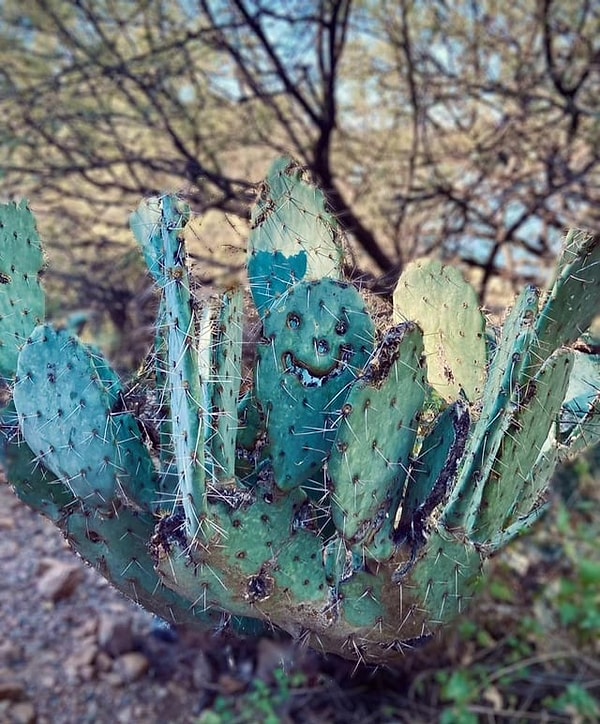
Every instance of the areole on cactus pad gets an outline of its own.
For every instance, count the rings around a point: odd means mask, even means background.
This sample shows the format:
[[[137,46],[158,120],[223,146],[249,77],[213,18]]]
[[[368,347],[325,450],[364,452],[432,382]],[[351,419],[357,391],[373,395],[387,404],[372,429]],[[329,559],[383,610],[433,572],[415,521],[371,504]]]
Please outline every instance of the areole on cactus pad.
[[[580,340],[598,312],[600,297],[600,239],[582,231],[569,231],[550,291],[542,295],[528,287],[517,299],[499,334],[487,326],[473,291],[457,270],[424,258],[407,265],[387,309],[344,276],[344,238],[322,194],[302,167],[288,159],[278,159],[265,179],[252,212],[248,254],[248,295],[241,287],[200,301],[190,278],[183,233],[191,209],[175,195],[145,200],[130,221],[159,296],[152,372],[122,382],[98,350],[44,320],[44,293],[39,281],[43,258],[33,218],[25,203],[0,208],[0,370],[9,399],[1,415],[1,461],[11,484],[25,503],[53,520],[74,549],[127,595],[172,623],[233,629],[248,634],[280,630],[315,648],[368,662],[390,662],[426,640],[465,609],[483,573],[484,560],[534,522],[544,510],[547,484],[557,463],[599,441],[600,359]],[[253,351],[243,349],[242,327],[259,318],[260,340]],[[138,405],[130,405],[128,390],[134,388]]]

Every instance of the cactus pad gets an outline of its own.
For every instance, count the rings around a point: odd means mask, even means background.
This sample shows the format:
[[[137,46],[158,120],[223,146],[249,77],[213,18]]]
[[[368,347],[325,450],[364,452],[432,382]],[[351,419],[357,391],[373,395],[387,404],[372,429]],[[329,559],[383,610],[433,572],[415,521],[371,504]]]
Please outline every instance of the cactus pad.
[[[104,513],[112,511],[119,500],[133,506],[149,510],[155,498],[155,476],[152,462],[142,441],[136,419],[125,410],[119,409],[120,383],[116,377],[108,374],[109,367],[105,362],[65,331],[56,331],[47,324],[36,328],[20,354],[14,396],[20,426],[25,439],[40,461],[68,486],[74,495],[90,507],[96,507]]]
[[[327,209],[325,198],[321,190],[312,183],[306,170],[290,159],[280,159],[272,167],[261,187],[257,201],[252,211],[248,251],[248,272],[255,303],[260,315],[264,315],[274,301],[296,282],[318,280],[325,277],[340,279],[342,260],[342,237],[336,220]]]
[[[265,416],[273,469],[277,485],[283,490],[292,489],[318,474],[329,452],[347,389],[367,362],[374,346],[374,327],[364,302],[353,286],[333,280],[324,279],[318,282],[306,282],[295,285],[269,312],[264,321],[265,342],[259,348],[256,370],[256,394]]]
[[[388,332],[364,372],[351,388],[344,403],[335,441],[327,466],[333,521],[339,533],[352,546],[363,545],[371,548],[375,534],[382,529],[390,542],[393,533],[395,516],[403,492],[426,390],[422,335],[415,325],[408,323],[394,328]],[[374,558],[389,558],[394,551],[391,544],[378,553],[370,549],[370,556]]]
[[[429,383],[446,401],[454,401],[463,393],[472,403],[481,397],[485,375],[486,354],[485,331],[485,320],[480,310],[475,292],[471,286],[466,283],[457,269],[444,266],[436,260],[419,260],[408,265],[401,276],[394,292],[394,322],[412,321],[417,323],[423,331]]]
[[[36,325],[44,320],[45,298],[39,279],[44,261],[41,245],[34,218],[25,201],[19,204],[11,203],[0,206],[0,377],[13,378],[16,368],[19,351]]]

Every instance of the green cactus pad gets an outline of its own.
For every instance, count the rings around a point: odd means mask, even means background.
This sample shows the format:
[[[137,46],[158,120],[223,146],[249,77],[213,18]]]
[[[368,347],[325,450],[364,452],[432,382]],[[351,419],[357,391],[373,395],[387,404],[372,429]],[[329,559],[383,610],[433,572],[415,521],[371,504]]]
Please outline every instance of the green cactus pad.
[[[225,294],[221,299],[221,309],[214,334],[215,339],[212,351],[212,427],[214,431],[211,446],[215,475],[219,481],[231,481],[235,475],[236,451],[236,439],[238,427],[238,399],[241,381],[242,326],[243,316],[243,295],[240,289]]]
[[[482,560],[475,546],[464,540],[458,540],[440,528],[431,534],[418,559],[405,575],[396,577],[397,583],[401,584],[405,578],[418,587],[419,591],[418,597],[429,614],[429,625],[434,627],[452,619],[467,609],[470,600],[479,583],[482,569]]]
[[[166,582],[187,597],[196,598],[199,586],[204,592],[206,605],[226,608],[240,615],[245,615],[268,601],[269,610],[284,608],[290,600],[321,605],[327,600],[328,590],[323,561],[322,540],[312,532],[297,528],[294,524],[295,516],[306,498],[300,490],[293,491],[288,495],[268,494],[263,491],[255,490],[249,494],[231,491],[231,504],[220,502],[213,505],[205,536],[211,545],[200,552],[201,566],[195,570],[193,581],[177,566],[171,570],[161,566],[159,557],[159,567]],[[222,583],[226,580],[236,580],[232,588]]]
[[[255,393],[265,415],[273,469],[277,485],[283,490],[294,488],[318,474],[329,452],[347,387],[352,383],[368,360],[374,345],[374,327],[364,302],[353,286],[334,280],[324,279],[318,282],[306,282],[295,285],[269,312],[264,321],[264,334],[267,341],[259,346],[255,377]]]
[[[544,364],[536,376],[522,392],[522,397],[511,419],[510,428],[504,437],[489,477],[485,483],[479,510],[470,530],[472,540],[484,544],[499,530],[506,528],[518,518],[523,518],[534,508],[547,482],[543,477],[532,478],[532,472],[539,457],[543,454],[550,434],[554,438],[558,423],[560,409],[566,393],[570,374],[573,367],[573,355],[570,350],[562,349],[552,355]]]
[[[253,477],[265,455],[269,454],[265,446],[267,437],[265,420],[252,389],[241,398],[238,407],[238,427],[236,441],[236,475],[243,485]]]
[[[16,370],[19,351],[36,325],[43,321],[45,312],[45,297],[39,278],[44,262],[43,254],[34,217],[24,200],[19,204],[11,203],[0,206],[0,377],[12,378]]]
[[[206,512],[206,475],[212,464],[212,460],[205,461],[206,441],[210,433],[209,407],[210,403],[206,387],[211,375],[211,351],[213,323],[213,308],[210,303],[198,312],[191,294],[183,231],[190,217],[189,207],[175,196],[164,196],[143,201],[130,220],[132,230],[141,247],[149,269],[161,290],[162,298],[159,320],[165,327],[157,332],[165,339],[158,347],[166,350],[165,359],[158,358],[163,363],[170,408],[169,430],[172,437],[173,465],[178,477],[178,491],[184,506],[189,534],[196,535]]]
[[[185,265],[185,249],[181,233],[190,218],[190,207],[176,196],[165,195],[160,197],[152,197],[142,201],[130,218],[130,227],[141,248],[149,271],[159,286],[164,287],[180,276],[180,269]]]
[[[342,410],[342,416],[327,467],[331,497],[331,512],[333,521],[339,533],[352,546],[362,545],[368,557],[374,557],[370,545],[376,532],[383,528],[391,540],[396,511],[403,491],[426,391],[422,333],[414,324],[402,324],[389,331],[361,376],[350,389]],[[390,547],[383,555],[388,558],[394,550]]]
[[[116,394],[113,377],[111,388],[106,387],[97,370],[102,372],[106,380],[108,364],[65,331],[56,331],[47,324],[36,328],[19,356],[14,401],[24,438],[43,464],[68,485],[72,492],[88,506],[107,512],[113,510],[118,499],[127,504],[148,509],[155,501],[155,474],[152,462],[142,441],[136,421],[131,414],[115,406]]]
[[[470,429],[470,419],[469,408],[463,401],[459,400],[444,411],[437,419],[432,428],[423,439],[418,457],[412,464],[410,477],[402,503],[402,510],[398,530],[399,539],[419,544],[423,541],[431,514],[447,497],[455,482],[458,468],[463,456]]]
[[[553,283],[544,300],[536,326],[538,342],[537,346],[530,356],[529,364],[533,373],[550,354],[561,346],[566,346],[578,339],[588,328],[593,319],[597,316],[600,308],[600,283],[598,282],[600,262],[600,236],[594,236],[582,230],[570,230],[566,237],[562,254]]]
[[[561,409],[559,438],[561,459],[574,456],[584,449],[600,442],[600,355],[590,354],[586,352],[574,351],[574,365],[562,410]]]
[[[347,580],[342,582],[339,587],[340,602],[345,619],[349,625],[358,628],[366,628],[376,626],[382,614],[381,595],[382,581],[371,574],[360,571]]]
[[[328,210],[323,192],[313,184],[305,169],[289,158],[281,158],[274,162],[261,188],[259,195],[251,213],[251,228],[248,251],[248,273],[255,304],[262,317],[274,301],[296,282],[317,280],[325,277],[340,278],[343,252],[341,234],[337,222]]]
[[[467,509],[478,511],[481,502],[482,487],[479,483],[487,478],[499,447],[510,423],[510,417],[518,402],[520,386],[527,381],[526,367],[528,351],[535,342],[535,325],[538,306],[538,293],[534,287],[526,287],[519,296],[505,321],[499,342],[495,349],[490,363],[479,415],[472,429],[456,483],[448,502],[444,515],[446,524],[452,527],[466,524],[465,517]]]
[[[407,265],[399,280],[393,296],[394,304],[393,321],[397,323],[408,321],[416,322],[423,331],[429,383],[446,401],[452,402],[464,394],[471,403],[481,398],[485,376],[486,356],[485,321],[480,309],[475,291],[463,278],[458,269],[444,266],[437,260],[418,260]]]

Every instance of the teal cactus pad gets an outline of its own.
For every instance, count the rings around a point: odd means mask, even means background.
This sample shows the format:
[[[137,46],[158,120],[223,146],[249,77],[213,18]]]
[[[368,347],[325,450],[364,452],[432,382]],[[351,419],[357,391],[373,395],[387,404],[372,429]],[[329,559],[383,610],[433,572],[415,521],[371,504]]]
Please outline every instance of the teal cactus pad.
[[[135,507],[150,508],[154,501],[156,480],[152,462],[142,441],[137,423],[131,414],[115,407],[116,392],[114,388],[107,388],[97,372],[100,368],[106,378],[107,362],[100,363],[94,353],[65,331],[56,331],[47,324],[36,328],[19,356],[14,400],[24,438],[43,464],[68,485],[72,492],[86,505],[107,512],[112,511],[119,500]]]
[[[561,412],[559,436],[561,458],[572,457],[584,449],[600,442],[600,355],[579,351],[574,351],[574,366]]]
[[[253,390],[246,393],[241,399],[238,406],[238,427],[236,439],[236,475],[242,484],[248,482],[254,475],[260,463],[269,452],[265,448],[267,437],[266,425],[263,413],[260,409]]]
[[[418,559],[405,575],[419,589],[424,605],[427,609],[431,627],[451,620],[466,610],[480,580],[482,565],[481,557],[475,546],[468,541],[456,539],[441,528],[431,534]],[[403,576],[395,578],[400,585],[403,580]]]
[[[212,348],[212,394],[211,398],[212,406],[211,410],[213,434],[211,446],[215,475],[219,481],[232,481],[235,475],[236,453],[236,440],[238,428],[238,401],[241,379],[242,330],[243,316],[243,295],[241,289],[224,294],[220,301],[220,311],[214,332],[215,339]]]
[[[457,471],[463,456],[470,429],[470,418],[469,407],[460,399],[439,415],[432,427],[423,439],[418,456],[412,463],[410,476],[402,503],[402,511],[398,529],[398,539],[418,545],[422,543],[426,534],[431,514],[446,499],[456,481]]]
[[[206,475],[212,464],[212,460],[205,461],[205,443],[211,432],[209,415],[210,401],[206,386],[211,375],[212,307],[209,303],[199,313],[191,294],[183,232],[190,217],[189,207],[176,196],[164,196],[143,201],[130,218],[130,225],[142,250],[148,267],[162,293],[160,322],[164,327],[157,332],[164,340],[158,344],[170,405],[170,419],[168,424],[171,440],[173,466],[178,478],[178,492],[184,506],[189,533],[196,536],[206,513]]]
[[[39,278],[44,262],[42,249],[34,217],[24,200],[19,204],[11,203],[0,206],[0,377],[12,378],[16,370],[18,353],[35,326],[43,321],[45,312],[45,297]]]
[[[273,469],[277,485],[283,490],[294,488],[318,474],[329,452],[346,391],[369,359],[374,347],[374,327],[363,300],[353,286],[334,280],[324,279],[318,282],[306,282],[295,285],[269,312],[264,321],[264,335],[267,341],[260,345],[255,373],[255,393],[265,415]]]
[[[343,252],[341,233],[336,220],[328,210],[323,192],[313,184],[305,169],[289,158],[281,158],[274,162],[261,188],[259,195],[251,213],[251,229],[248,248],[248,274],[255,303],[260,315],[264,315],[274,301],[296,282],[317,280],[325,277],[340,278]]]
[[[500,339],[493,352],[484,389],[481,408],[468,440],[467,447],[456,482],[444,514],[446,524],[451,526],[470,525],[464,517],[478,510],[481,503],[482,487],[478,482],[486,480],[497,452],[510,423],[510,416],[518,403],[520,386],[527,383],[528,376],[526,370],[528,352],[536,343],[535,325],[538,307],[538,291],[532,287],[526,287],[519,296],[505,321]]]
[[[393,296],[394,304],[393,318],[395,323],[410,321],[416,322],[423,330],[429,383],[446,401],[452,402],[464,394],[471,403],[481,398],[485,378],[486,352],[485,320],[480,310],[475,291],[463,278],[458,268],[444,266],[437,260],[418,260],[407,265],[399,280]]]
[[[342,416],[327,467],[331,500],[332,519],[339,533],[352,546],[362,545],[367,551],[369,557],[376,557],[370,547],[376,533],[383,527],[391,540],[396,511],[402,495],[419,423],[419,418],[426,393],[426,378],[423,351],[422,332],[413,324],[403,324],[388,331],[361,377],[352,385],[342,409]],[[393,551],[390,546],[383,556],[389,557]]]
[[[520,518],[524,519],[539,502],[539,498],[547,483],[543,476],[532,477],[532,472],[540,455],[544,456],[549,435],[551,444],[555,444],[560,411],[567,389],[570,374],[573,367],[573,355],[570,350],[562,349],[552,355],[541,368],[536,376],[522,392],[522,397],[511,418],[510,428],[504,437],[490,475],[483,489],[482,500],[470,531],[471,539],[482,544],[488,542],[498,530],[502,530]]]
[[[554,279],[549,291],[545,297],[536,326],[538,345],[531,353],[529,361],[533,373],[550,354],[561,346],[568,345],[578,339],[588,328],[600,308],[600,285],[598,281],[598,269],[600,265],[600,236],[595,236],[581,230],[571,230],[567,235]]]
[[[179,277],[179,269],[185,265],[185,250],[181,233],[190,218],[190,207],[176,196],[165,195],[160,197],[152,197],[141,202],[136,211],[131,214],[130,227],[142,251],[149,271],[159,286],[164,287]]]

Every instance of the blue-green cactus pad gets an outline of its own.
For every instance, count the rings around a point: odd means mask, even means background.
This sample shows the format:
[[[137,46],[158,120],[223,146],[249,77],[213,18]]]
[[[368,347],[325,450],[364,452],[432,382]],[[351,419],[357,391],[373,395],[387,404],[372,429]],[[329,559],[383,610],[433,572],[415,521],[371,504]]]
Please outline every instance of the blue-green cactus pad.
[[[531,356],[530,363],[534,370],[555,350],[564,345],[568,345],[578,339],[588,328],[592,321],[598,314],[600,307],[600,285],[598,281],[598,269],[600,265],[600,235],[594,235],[578,229],[571,229],[567,235],[553,282],[544,300],[536,326],[538,344]]]
[[[154,468],[136,422],[130,413],[118,409],[120,383],[105,361],[65,331],[57,331],[47,324],[35,329],[19,356],[14,401],[25,440],[41,462],[66,484],[85,505],[107,512],[113,509],[118,499],[134,506],[148,509],[154,501],[156,480]]]
[[[243,312],[243,295],[240,289],[224,294],[221,298],[219,315],[214,333],[215,339],[212,348],[212,364],[213,372],[212,379],[209,383],[212,390],[211,405],[212,426],[214,433],[210,442],[216,478],[222,481],[232,480],[235,474],[236,448],[236,438],[238,427],[238,401],[241,379],[242,334]]]
[[[573,367],[573,354],[570,350],[563,348],[556,352],[544,363],[535,377],[523,391],[523,397],[512,415],[510,428],[504,437],[490,475],[485,484],[478,515],[472,526],[472,540],[484,544],[499,530],[503,530],[519,519],[525,520],[531,511],[539,505],[539,498],[547,483],[547,479],[531,477],[538,459],[546,455],[547,444],[555,444],[560,409],[566,393],[570,374]]]
[[[574,367],[571,376],[560,418],[559,440],[561,444],[561,457],[573,456],[585,448],[600,442],[600,355],[577,351],[574,354]]]
[[[470,429],[470,416],[468,407],[463,401],[459,400],[444,411],[437,419],[431,430],[424,436],[417,459],[412,463],[410,476],[402,503],[402,511],[398,529],[400,538],[418,543],[422,542],[431,513],[444,501],[455,482],[459,464],[462,458]]]
[[[408,323],[395,327],[387,333],[361,377],[352,385],[343,407],[342,416],[327,467],[331,497],[332,519],[339,533],[353,546],[361,544],[368,550],[369,556],[380,558],[369,547],[376,532],[384,528],[391,543],[380,555],[388,558],[392,553],[391,539],[396,511],[403,491],[419,423],[419,418],[426,392],[426,376],[423,355],[422,333],[416,325]]]
[[[45,312],[45,296],[40,284],[39,276],[44,262],[42,249],[34,217],[24,200],[19,204],[11,203],[0,206],[0,377],[13,378],[16,369],[18,353],[35,326],[43,321]]]
[[[329,279],[297,284],[271,308],[264,322],[265,342],[259,346],[255,377],[255,393],[265,415],[273,469],[277,485],[283,490],[294,488],[319,472],[329,452],[347,388],[356,378],[370,357],[374,344],[374,326],[363,300],[354,287],[345,283]]]
[[[526,369],[528,352],[536,342],[535,329],[538,306],[538,291],[532,287],[526,287],[519,296],[505,321],[499,342],[493,352],[484,389],[481,409],[471,432],[456,484],[445,512],[445,520],[450,526],[469,524],[469,520],[481,506],[482,485],[478,482],[486,480],[499,447],[509,425],[511,415],[518,403],[520,386],[526,383],[528,378]]]
[[[288,287],[300,281],[311,281],[327,277],[340,279],[343,253],[341,235],[337,222],[328,210],[323,192],[313,184],[305,169],[289,158],[281,158],[274,162],[261,188],[257,201],[252,210],[248,252],[248,274],[255,303],[260,315],[264,315],[274,301],[284,294]]]

